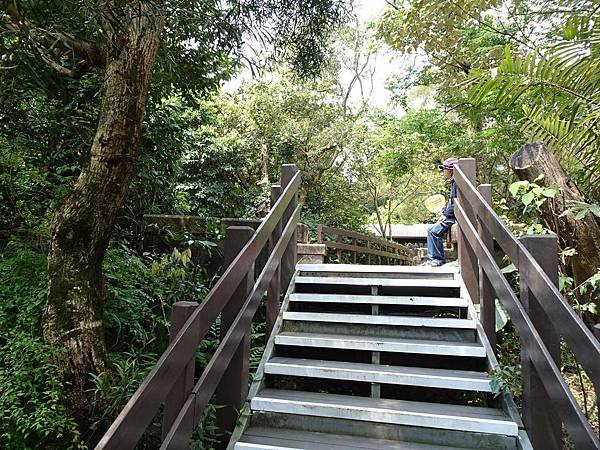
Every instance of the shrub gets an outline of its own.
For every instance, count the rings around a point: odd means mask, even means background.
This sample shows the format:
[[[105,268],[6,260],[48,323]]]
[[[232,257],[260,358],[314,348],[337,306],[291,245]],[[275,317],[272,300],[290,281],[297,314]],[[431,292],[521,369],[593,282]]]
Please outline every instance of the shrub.
[[[18,248],[0,261],[0,448],[20,449],[39,448],[50,449],[85,448],[75,422],[67,413],[59,401],[62,388],[58,380],[57,370],[50,362],[50,351],[43,342],[40,322],[45,294],[46,256],[25,248]]]

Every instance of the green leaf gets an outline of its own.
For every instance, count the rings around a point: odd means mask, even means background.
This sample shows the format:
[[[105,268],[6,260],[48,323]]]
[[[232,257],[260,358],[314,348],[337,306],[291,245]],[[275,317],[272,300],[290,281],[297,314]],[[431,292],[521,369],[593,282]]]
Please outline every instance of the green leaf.
[[[521,199],[522,203],[527,206],[528,205],[532,202],[535,197],[535,195],[533,192],[529,192],[525,194],[521,197]]]
[[[516,267],[513,263],[511,263],[500,270],[504,274],[512,273],[517,271],[518,270]]]
[[[516,196],[520,188],[526,186],[530,183],[527,181],[518,181],[510,184],[509,188],[509,192],[511,193],[513,197],[517,197]]]

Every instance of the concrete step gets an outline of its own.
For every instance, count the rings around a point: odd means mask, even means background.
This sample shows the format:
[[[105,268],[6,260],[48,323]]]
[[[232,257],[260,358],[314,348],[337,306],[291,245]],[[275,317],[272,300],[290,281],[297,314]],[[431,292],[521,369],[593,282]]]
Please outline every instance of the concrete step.
[[[355,286],[375,286],[413,288],[459,288],[460,284],[458,280],[448,279],[444,280],[436,279],[430,279],[425,281],[421,279],[409,278],[360,278],[338,277],[320,277],[296,276],[295,281],[296,285],[332,285]]]
[[[401,266],[379,265],[340,264],[297,264],[296,270],[300,272],[348,273],[357,274],[375,274],[375,276],[382,273],[415,274],[427,274],[440,275],[449,274],[453,275],[458,272],[458,268],[454,267],[445,267]]]
[[[479,343],[408,339],[344,335],[338,334],[326,334],[285,332],[278,334],[275,338],[275,344],[282,345],[358,350],[436,355],[471,357],[486,357],[486,349]]]
[[[514,437],[518,436],[518,426],[499,409],[469,406],[370,398],[308,392],[271,389],[264,389],[251,400],[251,408],[255,411],[265,411],[274,413],[329,417],[362,421],[471,432],[501,435]]]
[[[283,315],[283,320],[296,321],[303,321],[341,323],[346,323],[368,325],[383,325],[394,326],[419,327],[465,329],[476,330],[476,321],[471,319],[437,318],[405,316],[375,315],[359,314],[320,313],[303,312],[292,312],[286,311]]]
[[[352,295],[324,294],[298,293],[294,293],[290,295],[290,302],[321,303],[350,304],[371,304],[386,305],[409,306],[452,308],[458,307],[463,308],[467,308],[467,300],[463,298],[440,297],[422,296],[396,296]]]
[[[489,375],[483,372],[438,369],[357,363],[280,357],[273,357],[265,364],[265,374],[356,381],[400,385],[482,392],[491,392]]]
[[[245,431],[241,439],[235,446],[235,450],[259,450],[284,449],[289,450],[293,449],[316,450],[356,450],[360,449],[369,450],[461,450],[456,447],[452,447],[377,439],[346,435],[277,428],[251,427]]]

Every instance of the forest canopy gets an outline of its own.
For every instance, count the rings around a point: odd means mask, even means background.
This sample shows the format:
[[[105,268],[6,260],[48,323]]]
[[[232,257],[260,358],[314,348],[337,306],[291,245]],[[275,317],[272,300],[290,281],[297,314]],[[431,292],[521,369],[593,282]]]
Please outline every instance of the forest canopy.
[[[562,293],[588,326],[600,322],[600,242],[586,247],[566,231],[583,223],[583,230],[600,227],[600,7],[594,0],[432,1],[269,0],[226,1],[158,0],[114,1],[2,0],[0,12],[0,448],[93,448],[168,344],[171,306],[179,300],[201,302],[221,272],[223,231],[220,218],[261,219],[268,211],[271,185],[278,182],[281,164],[295,163],[301,171],[301,222],[309,226],[311,242],[319,224],[391,238],[392,224],[433,223],[438,219],[422,205],[426,197],[449,191],[437,165],[448,157],[475,157],[479,183],[492,183],[494,207],[516,234],[554,234],[558,235]],[[578,197],[570,202],[557,186],[545,186],[543,178],[518,181],[510,158],[524,143],[542,141],[551,151]],[[147,214],[197,216],[200,230],[194,235],[162,230],[168,245],[149,245]],[[598,417],[585,375],[573,361],[563,368],[591,420]],[[213,412],[204,418],[203,431],[194,437],[197,448],[213,448],[220,438]],[[215,328],[197,353],[196,364],[203,368],[220,342]],[[500,363],[514,366],[515,331],[506,332]],[[140,448],[155,448],[161,426],[156,425]],[[255,337],[264,332],[264,323],[252,325]],[[253,343],[254,366],[263,348]]]

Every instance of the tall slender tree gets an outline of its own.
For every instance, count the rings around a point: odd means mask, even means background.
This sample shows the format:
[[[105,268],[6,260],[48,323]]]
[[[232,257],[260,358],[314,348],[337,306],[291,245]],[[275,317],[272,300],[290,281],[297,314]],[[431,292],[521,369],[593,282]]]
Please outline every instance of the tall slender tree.
[[[76,181],[55,211],[51,222],[46,305],[43,318],[44,338],[53,349],[55,360],[69,388],[64,398],[65,403],[80,421],[85,421],[90,399],[90,375],[108,369],[107,352],[103,334],[103,309],[105,294],[102,261],[110,240],[112,229],[135,172],[144,125],[144,113],[149,92],[163,93],[171,89],[183,89],[186,94],[198,94],[216,85],[230,74],[230,60],[240,59],[244,36],[272,43],[273,54],[287,59],[303,73],[313,73],[324,58],[328,32],[340,22],[348,8],[345,0],[321,0],[306,2],[287,0],[196,1],[190,0],[48,0],[33,2],[22,0],[2,0],[0,16],[2,60],[11,62],[5,69],[21,71],[31,83],[47,92],[79,79],[97,80],[100,106],[97,130],[90,148],[89,157]]]

